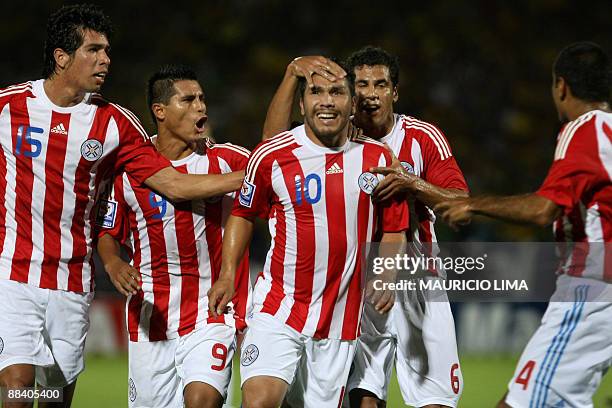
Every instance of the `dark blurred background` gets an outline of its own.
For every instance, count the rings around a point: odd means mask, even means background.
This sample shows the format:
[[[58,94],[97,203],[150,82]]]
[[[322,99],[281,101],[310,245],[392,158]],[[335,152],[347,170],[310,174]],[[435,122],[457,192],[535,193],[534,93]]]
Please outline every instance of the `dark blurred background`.
[[[396,110],[436,124],[445,132],[474,194],[493,193],[504,194],[533,191],[540,185],[552,160],[556,134],[560,126],[550,97],[551,65],[561,47],[578,40],[593,40],[610,52],[612,43],[611,3],[607,1],[573,2],[557,0],[464,2],[448,0],[429,2],[308,2],[227,0],[223,1],[186,1],[158,3],[143,1],[100,3],[114,22],[115,34],[111,41],[111,73],[103,89],[104,96],[135,111],[150,131],[154,130],[145,104],[144,85],[148,75],[163,63],[178,62],[195,66],[205,90],[212,132],[217,141],[230,141],[253,149],[259,140],[267,106],[289,62],[298,55],[319,54],[343,58],[366,44],[378,45],[399,56],[401,64],[400,97]],[[0,29],[3,57],[0,86],[39,77],[46,17],[63,2],[4,1]],[[441,239],[516,240],[552,240],[551,231],[480,221],[457,234],[441,226]]]

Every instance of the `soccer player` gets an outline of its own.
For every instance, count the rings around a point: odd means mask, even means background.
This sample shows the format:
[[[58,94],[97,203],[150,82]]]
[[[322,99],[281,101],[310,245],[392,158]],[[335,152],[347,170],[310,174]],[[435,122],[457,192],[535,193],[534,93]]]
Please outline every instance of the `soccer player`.
[[[383,201],[395,195],[403,196],[410,205],[411,225],[407,235],[410,252],[417,256],[422,253],[434,255],[436,237],[434,226],[436,218],[431,208],[437,203],[450,198],[467,196],[467,186],[445,137],[436,126],[409,116],[394,113],[394,103],[398,101],[399,67],[397,59],[380,48],[366,47],[351,55],[346,64],[348,75],[355,92],[355,111],[353,123],[363,130],[364,134],[387,144],[401,161],[402,169],[376,168],[371,171],[387,175],[374,192],[374,197]],[[371,303],[366,303],[362,325],[362,334],[358,342],[353,370],[347,387],[350,392],[351,407],[376,407],[385,403],[394,361],[401,391],[406,404],[419,407],[457,406],[463,385],[456,344],[454,321],[449,303],[443,299],[427,302],[425,310],[416,307],[394,307],[389,314],[383,315],[377,312]],[[298,78],[309,78],[314,72],[331,78],[342,77],[345,73],[328,58],[318,57],[300,57],[289,64],[285,77],[273,99],[264,127],[264,137],[286,126],[290,118],[293,96]],[[421,355],[415,355],[415,342],[423,344]],[[414,306],[414,301],[403,299]],[[416,327],[411,321],[419,321]],[[442,271],[431,271],[438,275]]]
[[[35,381],[42,386],[64,387],[63,406],[70,406],[78,374],[83,370],[83,352],[88,325],[88,310],[93,296],[92,261],[92,224],[95,217],[94,204],[98,185],[114,171],[123,169],[137,181],[145,184],[172,201],[211,197],[239,189],[243,176],[242,172],[219,175],[186,175],[172,168],[169,161],[158,154],[146,138],[146,134],[136,117],[123,107],[104,100],[97,94],[109,71],[109,48],[110,22],[100,9],[85,5],[62,7],[49,18],[45,46],[43,79],[11,86],[0,91],[0,193],[2,197],[0,208],[0,318],[0,386],[6,389],[33,386]],[[4,401],[7,406],[32,406],[28,403]],[[193,122],[192,127],[201,133],[203,122]]]
[[[612,271],[610,264],[612,233],[612,116],[609,102],[612,86],[612,64],[609,56],[596,43],[580,42],[568,46],[560,52],[553,66],[552,95],[560,120],[565,123],[558,136],[553,163],[545,180],[537,193],[503,197],[478,197],[440,203],[434,210],[441,213],[444,220],[455,226],[469,222],[474,214],[479,214],[512,222],[531,223],[540,226],[553,225],[556,240],[559,244],[563,258],[558,273],[557,288],[539,327],[526,347],[499,407],[593,407],[592,396],[612,362]]]
[[[236,267],[252,236],[254,217],[268,218],[271,212],[275,215],[269,222],[272,240],[263,272],[257,280],[253,295],[254,307],[242,345],[241,366],[243,401],[245,407],[278,407],[285,397],[288,405],[298,407],[337,407],[342,400],[358,334],[364,294],[362,282],[364,271],[361,246],[372,239],[379,225],[384,232],[382,242],[404,242],[408,219],[407,206],[402,202],[373,203],[370,195],[379,179],[367,170],[371,167],[391,165],[392,157],[381,143],[360,136],[350,141],[347,136],[351,106],[351,92],[347,78],[331,81],[315,74],[309,87],[302,81],[300,104],[305,124],[261,143],[250,156],[242,189],[226,228],[224,240],[221,276],[211,290],[209,305],[212,309],[223,307],[233,290]],[[379,300],[380,308],[391,308],[393,300],[388,297]]]
[[[98,251],[107,271],[118,290],[127,296],[127,325],[129,333],[129,406],[134,407],[178,407],[184,404],[188,407],[221,407],[230,381],[232,356],[234,352],[236,328],[243,329],[249,285],[247,256],[243,258],[238,269],[236,294],[230,307],[219,317],[208,316],[207,291],[218,277],[220,269],[223,222],[229,216],[233,199],[232,194],[209,200],[174,205],[124,172],[115,179],[112,198],[104,203],[107,210],[102,216]],[[207,118],[204,94],[195,74],[191,69],[179,66],[166,66],[148,80],[148,104],[156,121],[158,133],[153,142],[158,150],[180,171],[196,174],[218,174],[245,169],[249,151],[230,144],[211,144],[197,146],[203,137],[192,124]],[[133,253],[131,266],[120,258],[120,243]],[[135,285],[141,279],[122,279],[121,270],[128,270],[132,276],[142,277],[142,285]]]

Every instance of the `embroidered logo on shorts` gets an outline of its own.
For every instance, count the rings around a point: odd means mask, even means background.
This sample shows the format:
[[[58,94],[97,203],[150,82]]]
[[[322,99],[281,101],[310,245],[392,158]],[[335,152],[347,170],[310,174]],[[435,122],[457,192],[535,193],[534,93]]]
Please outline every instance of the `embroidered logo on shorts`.
[[[101,227],[106,228],[113,228],[115,225],[117,205],[117,202],[110,200],[100,200],[100,203],[96,220],[96,224]]]
[[[4,347],[4,342],[2,338],[0,336],[0,355],[3,351]]]
[[[134,381],[130,378],[128,383],[129,387],[129,391],[128,396],[130,401],[133,402],[135,401],[137,397],[137,393],[136,388]]]
[[[415,174],[413,166],[410,163],[403,161],[402,160],[401,165],[406,171],[407,172],[414,175]]]
[[[254,344],[250,344],[243,350],[241,358],[241,365],[244,366],[248,366],[252,364],[258,358],[259,352],[258,348]]]
[[[359,176],[358,181],[359,186],[362,191],[369,195],[371,195],[374,190],[379,182],[378,178],[373,174],[369,172],[364,172]]]
[[[240,191],[239,199],[239,203],[243,206],[251,208],[254,194],[256,187],[255,185],[248,182],[248,181],[244,180],[242,187]]]
[[[81,153],[83,158],[88,161],[92,162],[98,160],[102,156],[103,152],[103,146],[101,142],[97,140],[93,139],[89,139],[84,142],[81,146]]]

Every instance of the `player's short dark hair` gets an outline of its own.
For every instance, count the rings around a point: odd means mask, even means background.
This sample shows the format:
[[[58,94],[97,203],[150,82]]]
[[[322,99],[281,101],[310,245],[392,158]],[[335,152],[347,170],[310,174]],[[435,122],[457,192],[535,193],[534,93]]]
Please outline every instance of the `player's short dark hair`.
[[[306,78],[299,77],[298,80],[298,89],[300,97],[301,98],[303,98],[306,89],[307,83],[305,79]],[[333,57],[329,57],[329,59],[338,65],[343,69],[346,71],[346,67],[345,67],[343,62]],[[354,93],[354,87],[350,85],[352,84],[348,82],[350,94],[353,95]]]
[[[355,68],[363,66],[369,66],[382,65],[388,67],[392,84],[393,86],[397,86],[399,83],[399,62],[398,58],[379,47],[370,46],[366,46],[350,55],[344,64],[351,84],[354,87],[355,77]]]
[[[592,42],[583,41],[571,44],[562,50],[555,61],[553,67],[555,78],[563,78],[570,88],[572,93],[577,98],[589,102],[601,102],[610,100],[610,93],[612,86],[612,67],[609,55],[598,45]]]
[[[198,80],[196,72],[188,66],[176,64],[163,65],[159,70],[152,74],[147,83],[147,105],[152,116],[153,123],[156,123],[156,118],[152,111],[152,105],[156,103],[168,104],[169,100],[175,93],[174,82],[182,80]]]
[[[112,34],[112,25],[109,17],[105,15],[101,9],[97,6],[89,4],[77,4],[63,7],[51,14],[47,22],[46,32],[46,39],[44,44],[43,65],[43,78],[49,78],[55,73],[56,65],[54,54],[54,50],[59,48],[71,55],[82,45],[84,38],[84,30],[89,29],[105,35],[109,41]]]

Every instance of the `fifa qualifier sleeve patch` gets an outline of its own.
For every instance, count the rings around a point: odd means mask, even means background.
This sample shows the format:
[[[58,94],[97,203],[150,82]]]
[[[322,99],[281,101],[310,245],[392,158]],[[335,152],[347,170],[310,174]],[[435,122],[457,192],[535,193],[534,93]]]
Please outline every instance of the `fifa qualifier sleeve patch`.
[[[253,200],[254,194],[256,187],[254,184],[248,182],[248,181],[244,180],[240,192],[239,198],[239,202],[242,206],[250,208],[252,207]]]
[[[117,211],[117,202],[112,200],[101,200],[96,219],[96,224],[100,227],[110,229],[114,228],[116,219]]]

